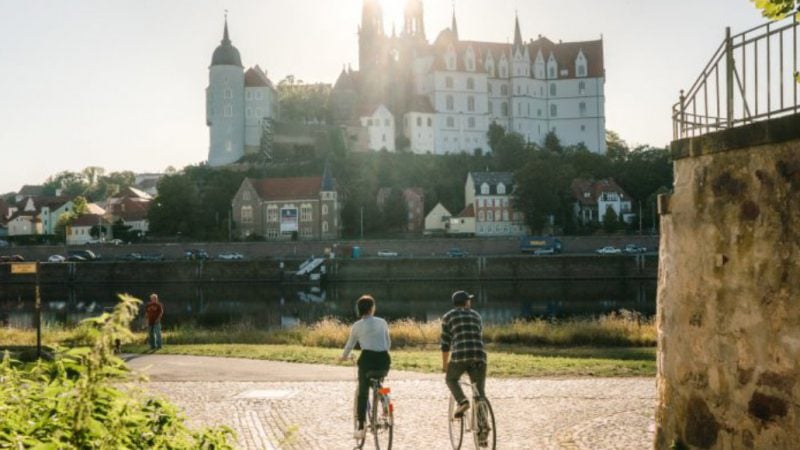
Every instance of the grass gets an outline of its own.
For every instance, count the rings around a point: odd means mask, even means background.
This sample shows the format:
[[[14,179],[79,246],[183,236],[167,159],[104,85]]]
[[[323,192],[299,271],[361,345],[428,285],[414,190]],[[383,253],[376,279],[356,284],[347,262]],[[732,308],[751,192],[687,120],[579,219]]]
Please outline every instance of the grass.
[[[485,328],[484,335],[490,355],[490,375],[498,377],[623,376],[651,376],[655,374],[655,354],[656,332],[654,322],[635,313],[623,311],[596,318],[521,321],[503,325],[492,325]],[[349,325],[334,319],[325,319],[316,323],[287,330],[262,330],[248,323],[205,329],[192,326],[181,326],[164,333],[165,347],[162,353],[244,358],[333,365],[349,334]],[[433,373],[440,372],[441,358],[438,348],[440,326],[438,322],[417,322],[410,319],[391,323],[393,368]],[[35,333],[30,330],[0,329],[0,349],[5,345],[35,345]],[[83,339],[70,331],[52,327],[43,331],[43,342],[47,345],[80,343]],[[145,351],[145,346],[132,346],[125,350],[136,352]],[[136,333],[136,342],[145,342],[145,333]]]

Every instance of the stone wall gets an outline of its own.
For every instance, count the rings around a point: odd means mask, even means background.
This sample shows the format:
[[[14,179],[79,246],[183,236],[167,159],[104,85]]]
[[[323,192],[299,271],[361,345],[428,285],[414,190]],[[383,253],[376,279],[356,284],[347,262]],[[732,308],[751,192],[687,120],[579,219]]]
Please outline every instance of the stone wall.
[[[659,335],[657,435],[655,446],[659,449],[796,449],[800,444],[800,271],[798,267],[800,231],[800,116],[794,116],[673,143],[675,162],[675,192],[668,200],[663,201],[657,320]]]

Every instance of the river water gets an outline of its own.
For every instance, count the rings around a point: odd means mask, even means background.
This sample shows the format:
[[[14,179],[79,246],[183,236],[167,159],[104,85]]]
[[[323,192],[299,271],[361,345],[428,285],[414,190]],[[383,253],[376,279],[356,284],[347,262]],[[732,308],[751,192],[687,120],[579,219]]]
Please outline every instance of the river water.
[[[514,320],[542,317],[561,317],[592,316],[625,309],[651,315],[655,313],[656,281],[627,281],[490,282],[405,282],[383,283],[339,283],[321,287],[299,285],[263,284],[168,284],[117,286],[113,285],[77,286],[45,285],[41,290],[43,321],[50,324],[70,326],[85,318],[95,316],[113,307],[118,293],[129,293],[144,300],[153,292],[157,292],[165,305],[165,326],[188,324],[210,327],[247,322],[259,328],[289,327],[301,322],[309,323],[330,316],[350,322],[354,317],[354,302],[361,294],[370,293],[376,298],[378,315],[391,320],[409,318],[421,321],[434,320],[450,308],[450,292],[459,289],[467,290],[477,296],[472,306],[481,313],[487,323],[506,323]],[[33,325],[35,290],[32,285],[0,285],[0,326],[29,327]]]

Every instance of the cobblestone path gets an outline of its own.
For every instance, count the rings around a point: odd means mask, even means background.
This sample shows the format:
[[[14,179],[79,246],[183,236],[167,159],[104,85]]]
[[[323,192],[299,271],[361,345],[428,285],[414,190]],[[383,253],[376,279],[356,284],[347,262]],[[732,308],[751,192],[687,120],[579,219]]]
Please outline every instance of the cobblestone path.
[[[487,381],[487,395],[491,400],[497,420],[498,449],[651,449],[654,435],[655,380],[651,378],[593,379],[491,379]],[[232,427],[238,434],[240,447],[248,449],[274,449],[288,437],[290,442],[279,448],[294,449],[352,449],[352,405],[355,381],[338,381],[325,382],[153,381],[147,385],[150,390],[161,394],[182,407],[193,424],[223,424]],[[395,405],[395,449],[450,449],[446,418],[448,393],[441,377],[421,375],[416,379],[407,377],[388,381]]]

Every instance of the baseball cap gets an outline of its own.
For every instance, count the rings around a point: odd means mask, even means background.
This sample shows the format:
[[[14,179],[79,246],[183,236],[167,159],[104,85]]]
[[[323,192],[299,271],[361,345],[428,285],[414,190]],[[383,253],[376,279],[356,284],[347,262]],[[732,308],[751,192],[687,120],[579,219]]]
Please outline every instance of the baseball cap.
[[[466,303],[466,301],[474,298],[474,295],[468,293],[462,290],[463,291],[457,291],[452,294],[452,301],[454,305],[462,305]]]

